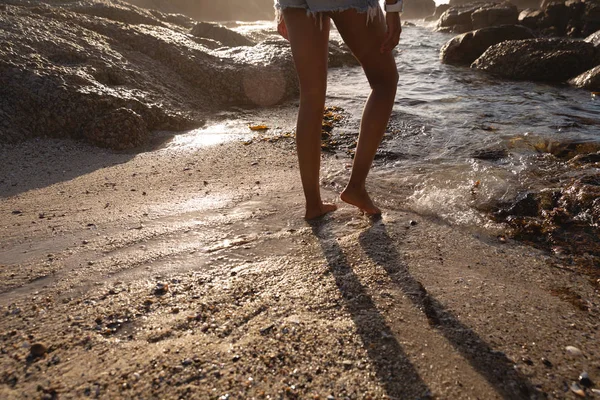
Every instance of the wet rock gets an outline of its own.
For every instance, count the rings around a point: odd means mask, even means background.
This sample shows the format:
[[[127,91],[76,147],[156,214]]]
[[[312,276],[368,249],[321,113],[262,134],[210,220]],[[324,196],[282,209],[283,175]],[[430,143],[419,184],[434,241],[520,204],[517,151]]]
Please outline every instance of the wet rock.
[[[568,81],[573,86],[593,91],[600,91],[600,65],[589,70],[584,72]]]
[[[583,40],[592,44],[596,47],[600,47],[600,30],[590,35]]]
[[[30,351],[30,355],[35,358],[42,357],[46,354],[48,350],[46,346],[44,344],[40,343],[36,343],[31,346]]]
[[[591,43],[569,39],[540,39],[510,40],[491,46],[470,67],[489,72],[502,77],[520,80],[563,82],[593,67],[599,54]]]
[[[503,26],[489,27],[473,31],[454,37],[443,46],[440,52],[440,58],[443,63],[458,65],[470,65],[488,49],[492,45],[508,40],[528,39],[536,37],[530,29],[523,26],[515,25],[505,25]]]

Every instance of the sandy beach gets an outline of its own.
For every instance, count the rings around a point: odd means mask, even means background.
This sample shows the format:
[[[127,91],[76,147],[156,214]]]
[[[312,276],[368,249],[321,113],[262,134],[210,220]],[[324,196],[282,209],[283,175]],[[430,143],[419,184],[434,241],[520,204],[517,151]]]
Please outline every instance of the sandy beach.
[[[382,220],[372,221],[338,200],[339,210],[314,225],[303,221],[303,202],[292,138],[274,143],[217,137],[197,146],[191,135],[158,138],[154,148],[138,153],[113,152],[70,141],[43,139],[1,147],[0,250],[0,397],[4,399],[31,398],[148,398],[249,399],[253,398],[344,399],[489,399],[578,398],[572,385],[583,371],[594,381],[600,381],[599,298],[597,283],[563,265],[544,252],[513,242],[464,230],[402,208],[403,191],[375,200],[386,206]],[[336,199],[348,176],[346,159],[323,156],[323,193],[327,199]],[[587,387],[588,398],[600,396]]]

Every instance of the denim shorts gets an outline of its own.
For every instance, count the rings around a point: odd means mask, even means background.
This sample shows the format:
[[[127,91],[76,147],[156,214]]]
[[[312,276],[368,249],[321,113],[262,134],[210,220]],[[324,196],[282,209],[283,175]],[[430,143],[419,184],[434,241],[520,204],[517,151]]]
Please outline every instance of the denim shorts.
[[[355,9],[360,13],[368,13],[368,22],[379,15],[379,0],[276,0],[274,5],[278,19],[281,19],[281,10],[288,8],[299,8],[306,9],[307,15],[311,15],[315,16],[319,13],[328,12],[338,12],[350,9]]]

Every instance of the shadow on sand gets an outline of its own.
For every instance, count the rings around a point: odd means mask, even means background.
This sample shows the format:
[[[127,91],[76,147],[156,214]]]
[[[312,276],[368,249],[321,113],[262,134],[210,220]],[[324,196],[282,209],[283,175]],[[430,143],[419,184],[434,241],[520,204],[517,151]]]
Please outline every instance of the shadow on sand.
[[[417,308],[424,312],[431,326],[445,337],[448,341],[493,388],[504,399],[534,399],[543,397],[524,376],[513,368],[513,363],[501,352],[496,351],[427,292],[423,285],[411,275],[406,265],[402,260],[382,221],[375,221],[370,228],[361,233],[359,240],[364,251],[371,260],[384,269],[392,280],[404,293]],[[430,391],[406,356],[384,318],[349,265],[348,261],[327,223],[313,225],[313,232],[319,240],[330,269],[363,342],[389,397],[401,399],[410,398],[428,398]]]
[[[331,272],[340,291],[346,308],[349,312],[363,343],[374,366],[377,376],[382,383],[389,398],[394,399],[423,399],[430,398],[430,391],[402,349],[398,341],[378,309],[357,276],[353,271],[349,262],[326,221],[312,225],[313,232],[319,241]]]

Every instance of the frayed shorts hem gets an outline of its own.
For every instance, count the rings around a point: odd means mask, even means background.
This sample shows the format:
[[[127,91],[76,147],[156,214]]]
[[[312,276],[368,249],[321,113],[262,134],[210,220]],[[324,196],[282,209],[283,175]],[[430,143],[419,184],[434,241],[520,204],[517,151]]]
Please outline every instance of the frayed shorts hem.
[[[280,4],[284,1],[275,0],[274,6],[277,23],[281,22],[283,18],[282,11],[289,8],[305,9],[307,16],[317,17],[319,15],[322,20],[322,14],[332,12],[341,12],[354,9],[359,13],[367,13],[367,24],[379,16],[384,16],[380,11],[379,1],[375,0],[366,0],[363,5],[348,4],[350,5],[339,4],[334,7],[323,5],[311,7],[308,3],[300,1],[301,2],[296,1],[297,4]]]

